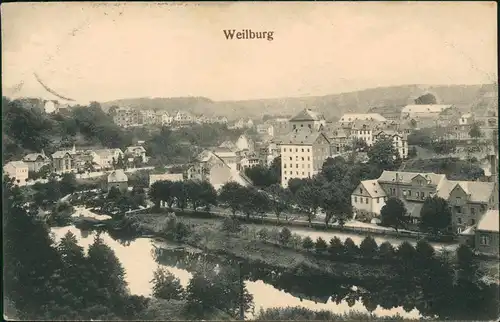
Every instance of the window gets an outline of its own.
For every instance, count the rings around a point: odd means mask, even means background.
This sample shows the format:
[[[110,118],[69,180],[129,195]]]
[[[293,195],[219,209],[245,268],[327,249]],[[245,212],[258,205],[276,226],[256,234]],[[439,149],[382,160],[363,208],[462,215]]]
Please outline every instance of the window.
[[[290,157],[290,161],[292,161],[292,157]]]
[[[310,152],[310,149],[308,147],[307,152]]]
[[[425,199],[425,192],[421,192],[421,199]]]
[[[357,197],[355,195],[354,200],[356,203],[357,201]]]
[[[302,175],[304,175],[304,172],[302,172]]]
[[[363,192],[362,188],[358,189],[360,190],[360,193],[364,193]]]
[[[283,151],[286,152],[286,148],[284,148]]]
[[[297,170],[296,172],[297,176],[299,173]]]
[[[380,203],[380,197],[377,197],[377,203]]]
[[[296,148],[296,152],[298,152],[298,148]]]
[[[474,215],[475,215],[475,208],[471,207],[471,214]]]
[[[303,127],[303,124],[301,124],[301,127]]]
[[[285,170],[287,167],[285,162],[284,165]]]
[[[410,190],[408,190],[408,196],[411,196],[412,195],[412,191]]]
[[[302,157],[302,161],[304,161],[304,157]]]
[[[462,218],[458,217],[457,220],[458,224],[462,224]]]
[[[487,235],[480,235],[480,245],[482,245],[486,246],[490,244],[490,237]]]
[[[308,127],[311,128],[311,125],[309,123]]]
[[[298,166],[300,165],[296,164],[296,168],[300,167]]]
[[[293,168],[293,164],[291,162],[290,164],[290,168]]]
[[[417,191],[416,194],[417,199],[420,195],[420,192]]]
[[[473,219],[471,219],[471,225],[475,225],[475,220]]]
[[[310,161],[310,157],[308,155],[307,160]]]
[[[301,152],[304,152],[304,149],[302,147]]]
[[[462,213],[462,207],[458,206],[456,206],[454,207],[455,211],[455,212],[460,213]]]
[[[308,163],[307,168],[310,168],[310,164],[309,165]]]
[[[304,164],[302,164],[302,168],[304,169]]]
[[[365,198],[365,203],[368,204],[369,202],[368,203],[368,198]]]

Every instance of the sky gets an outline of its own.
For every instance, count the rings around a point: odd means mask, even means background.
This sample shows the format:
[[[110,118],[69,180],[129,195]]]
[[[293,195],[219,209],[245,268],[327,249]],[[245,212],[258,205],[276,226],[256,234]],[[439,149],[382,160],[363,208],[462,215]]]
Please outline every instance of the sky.
[[[491,83],[497,81],[497,11],[495,2],[429,2],[293,3],[213,3],[158,4],[150,3],[103,4],[81,3],[2,3],[2,84],[4,93],[11,96],[51,96],[35,81],[34,72],[51,88],[64,96],[80,100],[106,101],[120,98],[202,96],[217,100],[234,100],[325,95],[377,87],[410,84],[474,84]],[[254,31],[274,31],[273,42],[263,39],[227,40],[222,31],[226,29],[250,29]],[[22,88],[15,94],[13,88],[22,82]]]

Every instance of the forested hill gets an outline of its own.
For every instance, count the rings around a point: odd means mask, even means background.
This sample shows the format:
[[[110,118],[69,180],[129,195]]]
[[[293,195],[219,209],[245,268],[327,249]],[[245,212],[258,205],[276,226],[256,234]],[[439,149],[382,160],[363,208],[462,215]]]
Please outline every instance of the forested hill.
[[[37,108],[27,107],[22,100],[12,100],[2,97],[2,119],[3,123],[2,152],[4,160],[19,159],[26,153],[33,152],[40,152],[43,148],[48,155],[60,148],[69,148],[73,145],[82,146],[124,147],[132,143],[131,135],[123,131],[113,123],[111,117],[104,113],[98,103],[93,103],[89,106],[76,106],[63,114],[45,114]]]
[[[204,97],[164,98],[137,98],[116,100],[100,103],[105,110],[114,105],[122,107],[128,107],[146,109],[162,109],[171,112],[183,110],[198,114],[227,116],[230,120],[242,117],[260,118],[263,114],[284,115],[292,115],[306,107],[316,109],[325,114],[326,118],[337,118],[347,112],[366,112],[374,107],[383,107],[390,110],[394,108],[396,110],[407,104],[413,103],[413,99],[428,92],[437,97],[438,103],[445,104],[453,104],[462,109],[466,109],[481,96],[488,92],[499,93],[495,84],[486,85],[463,85],[441,86],[409,85],[389,87],[382,87],[346,93],[322,96],[298,97],[233,101],[213,101]]]

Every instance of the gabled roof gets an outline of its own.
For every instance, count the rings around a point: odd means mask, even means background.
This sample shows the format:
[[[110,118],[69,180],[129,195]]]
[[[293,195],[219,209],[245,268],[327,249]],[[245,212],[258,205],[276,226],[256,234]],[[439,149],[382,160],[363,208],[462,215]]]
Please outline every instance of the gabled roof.
[[[451,105],[427,104],[429,105],[408,105],[403,108],[401,112],[402,113],[410,113],[408,114],[417,113],[440,113],[445,110],[453,106]]]
[[[124,171],[120,169],[118,169],[109,174],[108,177],[108,183],[111,182],[127,182],[128,180],[128,178]]]
[[[357,120],[372,121],[386,121],[386,118],[381,115],[377,113],[346,113],[340,118],[339,122],[353,122]]]
[[[304,128],[302,129],[296,130],[291,133],[285,138],[283,140],[280,144],[301,145],[312,145],[321,135],[325,138],[328,143],[329,140],[324,133]]]
[[[49,159],[45,154],[39,153],[30,153],[32,154],[28,154],[23,157],[23,161],[28,162],[33,162],[37,160],[37,159],[41,157],[44,161],[48,161]]]
[[[499,210],[488,210],[482,217],[478,224],[476,228],[476,231],[481,231],[494,232],[499,233]]]
[[[466,181],[458,181],[447,180],[440,188],[437,194],[440,198],[448,199],[451,192],[458,186],[463,189],[465,193],[469,195],[471,203],[472,202],[487,203],[489,200],[494,190],[495,182],[488,182]]]
[[[365,180],[360,183],[360,184],[368,193],[372,198],[379,197],[383,197],[387,195],[380,185],[377,180]]]
[[[72,150],[59,150],[61,151],[56,151],[56,152],[52,154],[52,158],[62,158],[67,154],[69,154],[71,156],[75,154]]]
[[[290,119],[291,122],[296,121],[320,121],[325,119],[323,115],[310,109],[306,108],[298,113],[297,115]]]
[[[15,168],[27,168],[28,166],[25,162],[21,161],[12,161],[10,162],[6,163],[4,167],[8,165],[9,165]]]
[[[429,180],[431,184],[438,186],[445,180],[446,180],[446,176],[443,174],[436,174],[431,172],[427,173],[410,172],[392,171],[384,171],[381,175],[377,180],[380,182],[396,182],[396,178],[399,183],[411,183],[415,177],[420,175]],[[397,179],[396,177],[397,174]]]
[[[119,150],[121,154],[122,153],[121,150],[117,149],[97,149],[99,150],[95,150],[91,151],[93,152],[99,156],[99,157],[104,158],[108,158],[114,156],[117,151],[115,150]]]
[[[141,150],[139,151],[144,152],[146,151],[144,147],[142,146],[130,146],[126,148],[126,152],[128,153],[132,152],[136,150]]]

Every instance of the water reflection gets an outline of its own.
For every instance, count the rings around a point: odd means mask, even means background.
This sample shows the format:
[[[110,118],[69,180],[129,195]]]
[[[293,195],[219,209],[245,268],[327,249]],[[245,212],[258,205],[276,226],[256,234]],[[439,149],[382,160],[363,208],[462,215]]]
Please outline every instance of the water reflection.
[[[353,287],[353,285],[342,284],[338,281],[319,276],[307,275],[300,271],[286,272],[279,272],[258,263],[246,264],[244,266],[247,290],[253,295],[256,312],[261,308],[265,309],[275,307],[298,306],[314,310],[328,310],[338,313],[346,313],[352,310],[363,312],[372,312],[381,316],[399,314],[404,317],[416,318],[420,316],[419,311],[413,307],[405,309],[397,303],[397,299],[389,300],[389,305],[377,305],[366,289]],[[138,295],[151,296],[151,286],[150,282],[153,277],[153,272],[159,264],[180,279],[182,285],[186,287],[194,271],[200,269],[214,269],[218,265],[237,265],[237,259],[211,255],[171,250],[163,250],[160,256],[157,251],[152,240],[148,238],[139,238],[132,240],[125,238],[115,240],[108,233],[102,232],[101,236],[105,243],[113,249],[124,267],[128,284],[131,292]],[[94,232],[82,231],[74,227],[63,227],[51,229],[57,242],[69,231],[75,234],[81,246],[86,250],[93,241]]]

